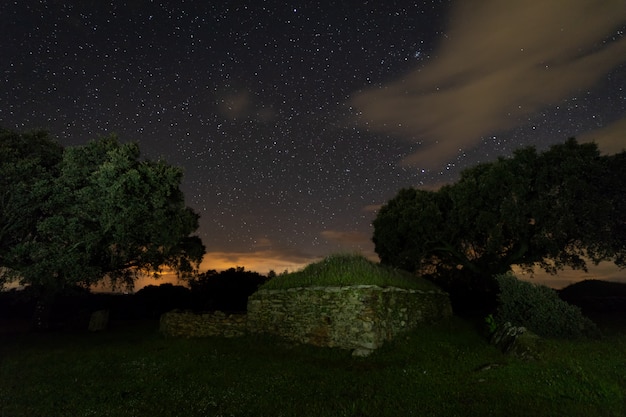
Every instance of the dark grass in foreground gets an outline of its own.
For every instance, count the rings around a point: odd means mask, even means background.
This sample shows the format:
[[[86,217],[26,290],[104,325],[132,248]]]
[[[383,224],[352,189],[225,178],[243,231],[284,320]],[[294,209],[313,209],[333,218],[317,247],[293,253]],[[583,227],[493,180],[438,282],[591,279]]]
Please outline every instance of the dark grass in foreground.
[[[301,270],[292,273],[276,276],[264,284],[261,289],[284,289],[298,287],[323,286],[375,285],[382,287],[392,286],[406,289],[433,290],[438,289],[433,283],[400,270],[380,265],[370,261],[360,254],[336,254],[327,257],[318,262],[310,264]]]
[[[445,322],[423,327],[384,346],[368,358],[352,358],[347,351],[291,345],[272,338],[249,337],[238,339],[165,339],[158,334],[156,323],[126,326],[114,322],[112,330],[97,334],[30,334],[4,335],[0,349],[0,416],[317,416],[626,416],[626,333],[616,330],[600,341],[546,341],[542,360],[523,362],[504,356],[482,338],[473,323],[455,317]]]

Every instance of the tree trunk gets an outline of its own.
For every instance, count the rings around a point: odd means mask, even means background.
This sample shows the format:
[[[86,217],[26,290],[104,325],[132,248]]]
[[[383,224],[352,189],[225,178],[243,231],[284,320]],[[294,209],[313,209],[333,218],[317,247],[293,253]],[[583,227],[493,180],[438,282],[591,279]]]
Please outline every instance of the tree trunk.
[[[38,297],[32,319],[31,326],[32,331],[44,331],[49,330],[51,326],[52,310],[55,298],[55,295],[43,294]]]

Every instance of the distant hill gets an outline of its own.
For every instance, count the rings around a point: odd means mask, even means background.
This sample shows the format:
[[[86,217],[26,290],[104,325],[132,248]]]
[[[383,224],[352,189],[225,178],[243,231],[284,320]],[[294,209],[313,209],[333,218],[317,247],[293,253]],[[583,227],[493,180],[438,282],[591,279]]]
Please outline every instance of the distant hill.
[[[571,304],[576,305],[581,308],[584,312],[626,312],[626,283],[613,282],[598,280],[584,280],[566,287],[559,291],[559,296],[564,300]]]
[[[626,283],[613,282],[598,280],[584,280],[568,286],[560,290],[560,295],[568,297],[587,297],[591,296],[596,297],[626,297]]]

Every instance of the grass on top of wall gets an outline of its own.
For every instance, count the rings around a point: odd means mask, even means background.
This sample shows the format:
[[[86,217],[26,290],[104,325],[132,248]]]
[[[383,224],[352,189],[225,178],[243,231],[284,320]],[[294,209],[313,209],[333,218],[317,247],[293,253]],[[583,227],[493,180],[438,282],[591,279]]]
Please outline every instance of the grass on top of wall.
[[[334,254],[316,263],[312,263],[301,270],[291,273],[276,276],[263,285],[260,289],[284,289],[301,287],[322,286],[374,285],[382,287],[396,287],[405,289],[432,290],[439,289],[435,285],[425,279],[414,276],[406,272],[383,266],[370,261],[360,254]]]

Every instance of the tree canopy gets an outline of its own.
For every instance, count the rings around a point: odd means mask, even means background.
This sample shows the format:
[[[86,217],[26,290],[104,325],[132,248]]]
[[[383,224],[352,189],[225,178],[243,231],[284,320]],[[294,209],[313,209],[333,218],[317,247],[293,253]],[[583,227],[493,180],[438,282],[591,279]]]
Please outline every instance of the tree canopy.
[[[39,182],[58,175],[58,168],[62,158],[63,147],[49,138],[46,132],[39,131],[26,134],[0,129],[0,266],[6,266],[6,258],[8,250],[23,242],[36,233],[37,220],[42,216],[42,205],[33,191],[34,186]]]
[[[53,292],[72,285],[89,286],[108,278],[115,284],[131,285],[140,273],[159,274],[162,267],[168,267],[180,274],[191,274],[198,266],[205,252],[199,237],[190,235],[198,228],[198,215],[184,203],[184,196],[179,188],[183,171],[162,161],[141,160],[138,144],[133,143],[121,144],[115,136],[102,138],[83,146],[63,148],[43,132],[21,133],[1,130],[0,207],[0,264],[11,272],[3,274],[3,280],[18,280],[22,283]]]
[[[603,157],[594,143],[579,144],[571,138],[566,143],[553,146],[541,154],[533,146],[517,150],[511,158],[499,158],[496,162],[483,163],[462,172],[459,180],[436,191],[405,189],[381,208],[373,224],[375,249],[384,263],[429,276],[451,288],[463,281],[468,286],[480,287],[492,276],[506,272],[515,264],[530,270],[538,266],[553,274],[565,266],[585,270],[588,262],[613,261],[621,267],[625,266],[626,223],[624,199],[626,179],[624,153]]]
[[[247,310],[247,301],[249,296],[258,290],[259,286],[266,282],[268,278],[254,271],[246,271],[244,267],[238,266],[219,272],[213,270],[209,270],[194,277],[188,281],[194,301],[194,309],[200,310],[243,311]]]

